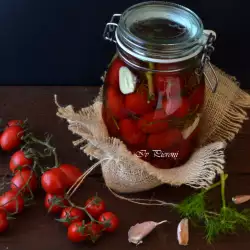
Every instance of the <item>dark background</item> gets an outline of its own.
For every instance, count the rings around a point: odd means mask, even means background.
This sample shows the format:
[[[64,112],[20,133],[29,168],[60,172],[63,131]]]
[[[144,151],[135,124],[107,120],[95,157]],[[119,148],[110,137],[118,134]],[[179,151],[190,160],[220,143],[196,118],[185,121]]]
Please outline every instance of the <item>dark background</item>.
[[[115,50],[115,45],[105,41],[102,37],[104,27],[114,13],[121,13],[129,6],[144,1],[129,0],[121,1],[107,0],[103,1],[97,0],[25,0],[0,0],[0,85],[18,85],[22,84],[29,85],[97,85],[101,84],[100,78]],[[249,11],[245,5],[246,1],[240,0],[182,0],[172,2],[183,4],[193,10],[203,19],[205,28],[215,30],[219,36],[216,45],[216,50],[212,57],[212,62],[230,74],[236,76],[244,88],[250,87],[248,79],[250,47],[248,43],[249,27]]]

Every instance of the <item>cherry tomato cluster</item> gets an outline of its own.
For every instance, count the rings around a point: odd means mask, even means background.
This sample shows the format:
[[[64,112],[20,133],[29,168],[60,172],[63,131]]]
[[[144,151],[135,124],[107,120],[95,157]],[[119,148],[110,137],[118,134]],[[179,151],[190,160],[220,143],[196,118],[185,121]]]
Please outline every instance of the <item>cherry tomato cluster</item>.
[[[182,131],[187,125],[192,123],[203,105],[204,99],[205,84],[202,78],[199,83],[194,72],[174,73],[164,73],[160,72],[152,73],[148,73],[136,71],[129,67],[118,57],[111,63],[105,78],[105,96],[103,114],[103,118],[107,127],[110,136],[118,137],[125,142],[127,146],[133,153],[143,149],[150,152],[145,160],[149,161],[159,168],[167,168],[176,166],[184,162],[188,157],[195,146],[197,130],[187,139],[183,139]],[[127,67],[136,79],[136,86],[133,92],[128,94],[123,94],[120,89],[120,85],[119,72],[122,67]],[[153,157],[155,149],[170,152],[179,152],[178,159],[164,159],[158,160]],[[155,64],[154,69],[160,71],[168,70],[175,65]],[[157,164],[163,160],[164,164]]]
[[[10,120],[0,135],[0,143],[2,151],[9,151],[18,150],[11,155],[9,166],[10,171],[13,175],[9,183],[10,190],[4,193],[0,197],[0,232],[4,232],[8,228],[9,220],[15,215],[21,213],[30,200],[34,199],[34,193],[40,185],[46,193],[44,204],[49,213],[61,214],[58,220],[68,227],[68,238],[74,242],[79,242],[86,239],[90,239],[94,242],[100,237],[103,231],[112,232],[118,227],[118,220],[117,216],[110,212],[105,212],[105,204],[103,200],[97,196],[90,198],[83,207],[77,206],[71,202],[67,194],[67,190],[83,175],[82,171],[74,165],[66,164],[59,164],[55,148],[50,145],[50,137],[49,136],[43,141],[35,137],[29,130],[26,122],[18,120]],[[50,168],[45,168],[41,162],[42,158],[54,156],[54,165]],[[43,152],[36,149],[35,145],[44,146]]]
[[[48,210],[49,213],[60,214],[60,218],[56,220],[62,223],[67,229],[68,239],[74,242],[81,242],[86,240],[90,240],[93,242],[95,242],[102,236],[103,232],[113,232],[117,229],[119,222],[118,217],[114,213],[110,212],[105,212],[106,207],[104,202],[99,196],[94,196],[88,199],[83,207],[77,206],[67,199],[62,195],[51,194],[47,194],[45,198],[45,206]]]

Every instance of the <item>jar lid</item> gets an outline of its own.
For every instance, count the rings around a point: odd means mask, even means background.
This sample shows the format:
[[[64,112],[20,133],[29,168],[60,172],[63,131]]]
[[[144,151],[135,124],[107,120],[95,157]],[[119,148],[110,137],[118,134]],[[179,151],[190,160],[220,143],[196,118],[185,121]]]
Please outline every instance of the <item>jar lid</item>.
[[[189,58],[200,52],[205,42],[203,34],[203,24],[199,17],[192,11],[187,8],[177,4],[159,1],[153,1],[149,2],[144,2],[133,6],[127,9],[121,16],[115,34],[118,45],[128,53],[144,61],[160,62],[181,61],[185,58]]]

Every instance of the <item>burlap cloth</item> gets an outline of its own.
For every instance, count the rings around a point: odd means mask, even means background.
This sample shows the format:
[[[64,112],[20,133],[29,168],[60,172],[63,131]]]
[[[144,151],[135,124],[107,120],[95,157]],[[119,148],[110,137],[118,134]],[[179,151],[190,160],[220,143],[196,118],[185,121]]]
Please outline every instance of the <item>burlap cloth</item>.
[[[250,97],[247,93],[240,89],[235,79],[227,75],[219,69],[214,66],[217,75],[219,80],[219,84],[216,93],[212,93],[206,81],[206,93],[204,111],[201,121],[200,146],[185,164],[179,167],[171,169],[158,169],[134,155],[128,150],[123,142],[118,139],[108,137],[108,133],[102,118],[102,89],[92,105],[75,112],[72,105],[64,107],[59,106],[56,100],[58,107],[57,116],[66,119],[69,124],[68,129],[81,137],[79,140],[72,142],[75,146],[79,145],[82,151],[89,156],[98,160],[97,164],[89,170],[89,172],[100,164],[105,182],[108,187],[120,193],[130,193],[148,190],[165,183],[175,186],[179,186],[185,184],[195,188],[206,188],[212,183],[217,174],[222,172],[225,164],[224,155],[224,150],[228,142],[232,140],[238,132],[247,116],[245,109],[250,107]],[[212,71],[207,67],[205,70],[209,78],[213,79]]]

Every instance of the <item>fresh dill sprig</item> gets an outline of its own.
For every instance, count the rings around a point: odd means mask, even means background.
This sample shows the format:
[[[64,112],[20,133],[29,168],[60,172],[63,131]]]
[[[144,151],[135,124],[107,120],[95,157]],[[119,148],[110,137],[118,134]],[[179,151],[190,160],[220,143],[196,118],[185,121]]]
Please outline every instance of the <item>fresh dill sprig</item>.
[[[184,217],[191,218],[195,219],[196,218],[200,219],[203,218],[205,211],[205,193],[203,192],[196,194],[188,197],[179,204],[178,203],[177,209],[181,216]]]
[[[207,189],[188,197],[184,200],[176,207],[178,212],[182,217],[186,217],[192,220],[197,220],[205,226],[206,237],[207,243],[212,243],[216,237],[222,234],[228,234],[235,233],[238,228],[243,228],[248,231],[250,231],[250,209],[246,209],[241,212],[237,211],[235,207],[228,206],[226,203],[225,194],[225,182],[228,176],[223,173],[221,177],[220,181],[212,185]],[[221,185],[221,198],[222,204],[221,208],[219,212],[210,211],[206,209],[206,193],[212,189]]]

